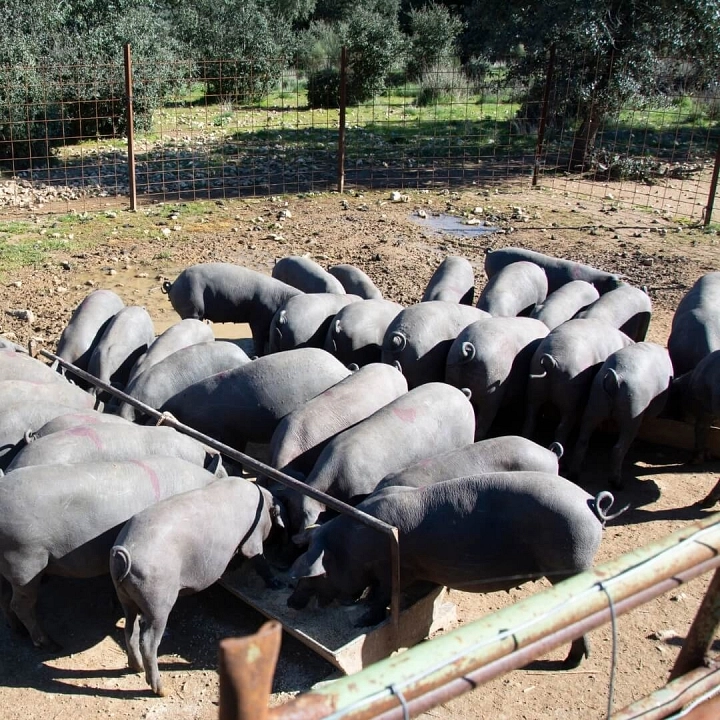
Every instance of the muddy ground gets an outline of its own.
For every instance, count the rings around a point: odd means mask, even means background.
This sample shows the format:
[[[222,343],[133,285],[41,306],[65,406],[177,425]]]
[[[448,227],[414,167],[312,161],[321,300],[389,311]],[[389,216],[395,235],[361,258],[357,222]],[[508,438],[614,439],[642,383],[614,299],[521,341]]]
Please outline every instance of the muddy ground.
[[[389,193],[329,194],[183,204],[148,204],[133,214],[118,204],[99,205],[83,215],[28,215],[29,225],[2,237],[11,244],[54,237],[59,248],[35,266],[5,270],[0,282],[0,306],[6,311],[31,310],[30,318],[2,313],[0,331],[24,344],[32,337],[52,350],[75,305],[94,287],[116,290],[128,304],[144,304],[161,330],[177,319],[159,285],[193,262],[231,261],[269,273],[276,257],[306,253],[325,266],[340,262],[353,263],[367,272],[387,297],[407,305],[418,301],[432,272],[447,254],[463,254],[475,265],[478,290],[483,283],[484,250],[515,244],[626,274],[628,282],[647,287],[655,308],[648,338],[665,345],[677,300],[702,273],[720,269],[717,233],[682,225],[659,210],[627,210],[613,198],[610,186],[604,200],[577,201],[556,186],[552,193],[507,187],[497,191],[474,187],[456,193],[408,191],[407,202],[391,202]],[[126,670],[119,611],[112,602],[112,587],[108,580],[78,581],[50,578],[42,589],[39,612],[49,631],[65,648],[56,655],[42,654],[0,624],[0,716],[9,720],[114,717],[210,720],[218,716],[217,643],[220,638],[245,634],[257,629],[264,618],[217,586],[195,596],[180,599],[171,615],[159,662],[170,692],[164,699],[151,696],[141,675]],[[423,715],[427,718],[495,718],[499,720],[603,717],[607,709],[612,639],[609,626],[590,633],[593,653],[576,671],[562,671],[559,666],[567,647]],[[626,488],[621,497],[632,509],[607,528],[597,559],[600,563],[659,538],[710,512],[693,506],[717,482],[720,461],[688,466],[688,451],[638,440],[626,460]],[[664,683],[708,582],[707,576],[682,586],[619,619],[614,707],[619,708]],[[330,676],[334,668],[285,635],[271,702],[278,703]],[[512,592],[481,596],[452,591],[460,623],[466,623],[542,588],[542,581]],[[581,482],[592,493],[605,487],[609,437],[597,437]],[[431,224],[433,213],[449,213],[480,222],[464,228],[477,230],[484,223],[500,231],[463,236],[435,232]],[[237,334],[236,329],[218,325],[217,336]]]

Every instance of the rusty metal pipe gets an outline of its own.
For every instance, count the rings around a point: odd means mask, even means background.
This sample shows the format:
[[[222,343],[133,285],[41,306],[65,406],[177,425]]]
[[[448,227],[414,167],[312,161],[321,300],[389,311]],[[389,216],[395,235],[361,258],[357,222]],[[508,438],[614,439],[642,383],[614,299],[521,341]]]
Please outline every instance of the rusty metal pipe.
[[[687,720],[716,720],[720,715],[720,697],[714,696],[708,699],[693,709],[686,715],[682,716]]]
[[[720,565],[720,526],[717,514],[695,522],[657,543],[629,553],[594,570],[580,574],[545,591],[394,657],[382,661],[345,680],[340,680],[306,695],[299,706],[292,703],[271,713],[271,718],[302,718],[308,720],[324,717],[364,720],[368,718],[404,716],[399,699],[401,692],[404,702],[413,713],[454,696],[508,669],[522,665],[550,648],[579,636],[606,621],[610,613],[607,591],[612,596],[616,613],[623,612]],[[330,716],[327,712],[328,700],[335,711]]]
[[[339,126],[338,129],[338,193],[344,194],[345,178],[346,135],[346,116],[347,94],[347,48],[344,44],[341,49],[340,68]]]
[[[649,695],[634,702],[612,715],[612,720],[661,720],[676,711],[720,685],[720,666],[708,668],[698,668],[672,681]]]
[[[713,213],[715,197],[717,192],[718,184],[718,179],[720,175],[720,141],[719,139],[717,148],[708,196],[707,204],[704,210],[704,226],[708,227],[711,222]]]
[[[280,650],[282,627],[278,621],[270,621],[263,624],[257,633],[244,637],[222,639],[219,644],[219,720],[266,720],[268,712],[268,698],[272,688],[273,678]]]
[[[406,701],[411,714],[415,715],[448,701],[501,675],[524,666],[528,663],[610,621],[611,610],[607,607],[572,623],[564,625],[535,641],[448,682],[418,697]],[[623,614],[720,565],[720,556],[661,581],[624,599],[614,603],[616,615]],[[367,719],[380,720],[403,720],[403,709],[399,705],[380,715],[370,714],[352,715],[353,720]],[[707,688],[686,699],[686,702],[702,694]],[[619,720],[613,713],[612,720]]]
[[[532,186],[535,187],[538,181],[540,158],[543,150],[549,103],[549,99],[552,80],[554,69],[556,49],[555,42],[550,47],[548,64],[546,72],[546,79],[541,110],[541,114],[538,131],[532,180]]]
[[[342,514],[348,515],[359,522],[389,537],[391,545],[391,618],[396,642],[399,635],[399,619],[400,567],[399,540],[396,528],[360,510],[322,492],[310,487],[278,470],[204,434],[166,414],[162,413],[52,353],[41,348],[38,353],[64,367],[82,379],[106,391],[166,425],[174,428],[215,449],[239,463],[244,467],[270,478],[301,493],[309,496]]]

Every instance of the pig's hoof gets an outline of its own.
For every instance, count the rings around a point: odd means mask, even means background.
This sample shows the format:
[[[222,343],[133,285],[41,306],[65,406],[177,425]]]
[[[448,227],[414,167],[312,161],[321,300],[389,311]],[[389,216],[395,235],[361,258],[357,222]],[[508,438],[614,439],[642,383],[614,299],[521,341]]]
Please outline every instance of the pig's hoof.
[[[164,686],[160,685],[157,686],[157,687],[153,689],[153,692],[159,697],[165,697],[168,695],[168,691]]]
[[[586,659],[590,654],[589,648],[586,642],[578,641],[574,641],[568,655],[562,664],[563,669],[567,670],[575,668],[579,666],[585,657]]]

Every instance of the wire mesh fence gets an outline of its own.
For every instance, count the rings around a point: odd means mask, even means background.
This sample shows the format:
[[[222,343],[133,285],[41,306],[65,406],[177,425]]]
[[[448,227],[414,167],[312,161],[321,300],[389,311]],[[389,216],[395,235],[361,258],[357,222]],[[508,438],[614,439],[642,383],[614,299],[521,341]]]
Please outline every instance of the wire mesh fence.
[[[24,210],[64,204],[67,209],[83,209],[95,198],[126,200],[130,191],[127,109],[131,99],[134,112],[134,180],[139,199],[222,198],[256,195],[329,191],[342,179],[348,188],[444,188],[464,185],[533,184],[565,195],[643,207],[671,216],[709,221],[720,148],[720,83],[694,80],[692,62],[668,59],[658,66],[656,97],[627,94],[623,102],[610,103],[600,90],[579,100],[573,83],[549,61],[546,74],[520,80],[507,63],[460,62],[455,58],[444,58],[414,77],[391,71],[384,80],[384,88],[369,100],[357,101],[349,84],[342,132],[339,58],[328,58],[326,70],[307,73],[292,67],[271,81],[254,71],[253,64],[234,61],[179,62],[162,68],[135,63],[131,93],[126,92],[123,61],[112,66],[0,68],[6,102],[0,110],[0,206]],[[353,58],[349,55],[345,72],[352,84]],[[593,66],[590,58],[582,72],[592,80]]]

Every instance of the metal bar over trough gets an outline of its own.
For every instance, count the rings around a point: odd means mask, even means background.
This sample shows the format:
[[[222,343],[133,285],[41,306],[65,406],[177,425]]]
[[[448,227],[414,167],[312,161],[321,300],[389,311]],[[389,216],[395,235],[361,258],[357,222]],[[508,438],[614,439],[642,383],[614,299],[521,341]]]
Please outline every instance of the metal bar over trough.
[[[372,718],[386,720],[407,718],[474,688],[501,674],[520,667],[560,645],[568,642],[622,614],[702,574],[720,566],[720,514],[714,514],[705,519],[693,522],[662,540],[628,553],[593,570],[578,575],[517,603],[408,650],[401,654],[378,662],[351,677],[341,678],[302,695],[285,705],[270,709],[267,718],[281,720],[314,720],[322,718],[362,720]],[[269,661],[266,670],[272,675],[275,666]],[[236,720],[250,720],[250,715],[237,715]]]
[[[400,564],[398,532],[396,528],[364,512],[307,485],[266,464],[180,422],[169,414],[160,412],[52,353],[40,348],[37,353],[57,363],[80,378],[126,402],[163,424],[170,426],[219,451],[224,455],[241,464],[245,468],[283,484],[322,503],[337,512],[348,515],[371,528],[388,536],[390,540],[391,560],[391,585],[392,589],[390,627],[390,637],[385,646],[390,646],[390,650],[399,648],[400,638],[400,605],[399,592]],[[333,654],[322,651],[322,646],[312,642],[306,635],[295,633],[297,637],[332,661]],[[253,605],[257,609],[263,612],[261,607]]]

